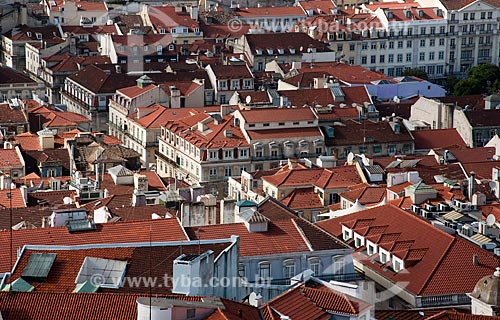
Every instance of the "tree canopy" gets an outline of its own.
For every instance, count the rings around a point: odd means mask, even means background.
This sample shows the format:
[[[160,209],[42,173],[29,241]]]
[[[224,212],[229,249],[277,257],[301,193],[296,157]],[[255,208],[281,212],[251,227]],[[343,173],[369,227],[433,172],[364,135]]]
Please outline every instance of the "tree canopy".
[[[466,71],[467,78],[463,80],[458,81],[454,86],[454,94],[458,96],[469,95],[484,93],[492,93],[497,92],[500,87],[500,67],[492,64],[480,64],[480,65],[470,68]]]
[[[420,69],[416,68],[412,68],[414,69],[409,69],[404,71],[402,74],[404,76],[414,76],[424,80],[428,80],[428,74],[424,71]]]

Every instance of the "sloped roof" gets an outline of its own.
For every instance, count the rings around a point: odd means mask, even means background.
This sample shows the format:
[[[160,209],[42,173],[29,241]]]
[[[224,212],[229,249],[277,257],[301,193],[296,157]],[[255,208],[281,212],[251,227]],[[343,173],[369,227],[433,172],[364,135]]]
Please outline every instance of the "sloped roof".
[[[295,210],[323,208],[324,207],[318,194],[318,193],[314,192],[314,187],[308,188],[299,188],[294,190],[288,195],[280,201],[285,205],[290,208]]]
[[[315,224],[333,235],[339,236],[342,232],[342,224],[352,229],[357,233],[371,240],[405,261],[405,269],[399,272],[395,272],[384,264],[372,263],[373,258],[362,252],[363,248],[358,248],[353,257],[363,265],[415,295],[425,296],[430,295],[465,293],[471,292],[479,279],[492,273],[498,265],[498,260],[496,256],[459,237],[451,235],[431,225],[428,221],[389,204],[372,208],[345,216],[319,222]],[[455,277],[453,281],[449,281],[449,276],[453,274],[459,274],[467,269],[467,277]],[[474,254],[478,256],[479,265],[474,265],[471,258]],[[402,247],[402,243],[409,243],[409,246]]]
[[[165,275],[173,276],[173,261],[182,254],[199,254],[210,250],[214,251],[214,258],[233,243],[229,241],[220,243],[200,244],[196,242],[183,242],[177,245],[156,244],[137,246],[113,247],[91,246],[85,249],[79,249],[67,246],[60,249],[48,247],[43,249],[29,246],[23,252],[11,278],[13,282],[22,276],[23,270],[28,263],[30,256],[36,253],[56,253],[56,258],[50,270],[47,278],[42,281],[32,280],[27,281],[35,287],[36,292],[73,292],[76,286],[75,280],[86,257],[102,258],[127,262],[125,277],[133,277],[148,276],[161,278]],[[161,294],[170,293],[172,284],[162,283],[162,286],[154,286],[150,288],[145,284],[136,285],[130,284],[125,281],[121,287],[117,289],[98,288],[100,292],[127,293],[136,293],[149,294],[150,290],[155,294]],[[150,256],[164,258],[155,260],[152,269],[146,262]]]
[[[413,131],[412,134],[415,140],[415,149],[424,149],[445,148],[453,145],[457,145],[461,146],[466,147],[466,143],[455,128],[451,128],[449,129],[425,130],[421,130]]]
[[[179,222],[175,217],[170,219],[163,219],[132,222],[98,224],[96,231],[69,233],[67,227],[61,227],[43,228],[27,230],[19,230],[13,232],[13,250],[17,250],[18,247],[22,247],[26,244],[37,245],[70,245],[112,243],[150,242],[150,229],[152,242],[157,242],[189,240]],[[0,232],[0,272],[7,272],[10,266],[9,259],[9,232]],[[18,253],[14,252],[14,258]]]

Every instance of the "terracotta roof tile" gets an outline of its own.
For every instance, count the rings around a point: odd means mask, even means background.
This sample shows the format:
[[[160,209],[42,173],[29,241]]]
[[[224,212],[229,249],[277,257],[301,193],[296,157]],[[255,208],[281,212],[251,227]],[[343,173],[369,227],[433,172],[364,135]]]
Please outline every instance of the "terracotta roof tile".
[[[81,320],[93,319],[98,320],[106,320],[110,319],[121,320],[128,320],[137,319],[137,302],[138,295],[115,294],[99,293],[80,293],[76,294],[62,293],[22,292],[16,292],[16,295],[11,292],[0,292],[0,308],[2,311],[2,318],[5,320],[31,319],[48,320],[64,320],[68,319]]]
[[[173,261],[182,254],[199,254],[211,249],[216,257],[232,243],[228,241],[223,243],[198,244],[197,242],[184,242],[179,245],[159,245],[145,246],[109,247],[103,248],[98,246],[87,249],[78,249],[68,246],[61,249],[47,247],[43,249],[32,248],[28,246],[23,252],[12,275],[10,282],[20,278],[24,269],[33,253],[57,253],[56,258],[47,278],[42,281],[31,280],[27,282],[34,286],[36,292],[72,292],[75,288],[75,280],[86,257],[91,257],[127,261],[125,277],[132,277],[149,276],[153,278],[162,279],[162,284],[150,287],[142,282],[139,286],[126,282],[118,289],[99,288],[99,292],[149,294],[150,290],[154,294],[160,294],[171,293],[172,283],[163,282],[164,275],[173,276]],[[151,270],[147,261],[150,256],[163,258],[153,260]]]
[[[455,128],[449,129],[427,130],[421,130],[413,131],[412,134],[415,140],[415,149],[424,149],[445,148],[449,146],[456,145],[466,147],[466,143]]]
[[[271,17],[294,16],[292,17],[301,16],[307,16],[303,8],[298,6],[279,6],[277,7],[263,7],[243,8],[239,8],[235,11],[235,15],[242,18],[252,18],[267,17],[267,16]]]
[[[294,190],[288,195],[280,201],[285,205],[295,210],[310,209],[322,208],[324,207],[318,194],[318,193],[314,192],[314,188],[299,188]]]
[[[340,196],[354,203],[357,199],[363,205],[380,203],[386,196],[386,189],[382,187],[373,187],[369,187],[359,188],[357,189],[341,193]]]
[[[418,260],[407,261],[409,251],[393,253],[405,261],[405,269],[399,272],[394,272],[384,264],[370,262],[373,258],[366,255],[361,248],[357,250],[353,257],[360,263],[392,282],[397,283],[412,294],[425,296],[432,295],[464,293],[471,292],[478,280],[484,276],[491,274],[498,265],[498,259],[492,254],[463,239],[448,234],[433,226],[426,220],[391,205],[385,205],[354,213],[346,216],[319,222],[316,224],[333,235],[338,236],[342,233],[342,224],[359,231],[371,226],[388,226],[384,233],[371,240],[388,247],[393,247],[397,241],[413,241],[410,250],[417,249],[422,252]],[[454,281],[449,281],[449,275],[462,272],[468,270],[468,277],[454,278]],[[471,257],[475,254],[479,256],[480,265],[473,265]]]
[[[189,240],[179,222],[176,218],[134,222],[97,224],[97,230],[88,232],[83,232],[69,233],[67,227],[42,228],[38,229],[13,231],[13,236],[14,250],[27,244],[36,245],[70,245],[89,244],[112,243],[145,242],[150,242],[150,227],[151,229],[151,238],[153,242],[157,242]],[[0,232],[0,272],[5,272],[9,270],[9,232]]]

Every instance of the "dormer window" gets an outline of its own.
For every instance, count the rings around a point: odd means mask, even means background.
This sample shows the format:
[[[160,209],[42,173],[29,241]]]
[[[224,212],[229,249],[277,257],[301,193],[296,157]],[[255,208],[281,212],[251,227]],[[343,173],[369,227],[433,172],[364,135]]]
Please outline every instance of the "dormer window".
[[[160,55],[162,54],[163,49],[162,45],[158,45],[156,48],[157,54]]]
[[[390,253],[382,249],[380,249],[379,254],[380,261],[382,264],[386,263],[390,261]]]
[[[296,49],[294,48],[289,48],[290,54],[295,54],[296,53]]]
[[[364,237],[361,236],[355,233],[354,232],[355,247],[358,248],[364,246]]]
[[[284,54],[284,49],[282,48],[278,48],[278,52],[280,55]]]
[[[273,53],[273,49],[271,48],[267,48],[267,53],[270,55],[274,54]]]
[[[352,230],[344,226],[342,226],[343,233],[343,237],[344,241],[346,241],[352,238]]]
[[[377,246],[374,244],[368,241],[367,242],[367,246],[366,244],[367,249],[367,253],[369,256],[373,255],[377,253]]]
[[[256,49],[256,54],[258,55],[262,55],[262,50],[260,49]]]
[[[168,46],[168,50],[170,51],[173,51],[175,48],[173,44],[171,44]]]
[[[404,269],[404,261],[394,256],[393,258],[392,265],[394,271],[397,272],[398,272]]]
[[[160,31],[161,34],[165,34],[166,33],[166,29],[165,28],[161,28]]]

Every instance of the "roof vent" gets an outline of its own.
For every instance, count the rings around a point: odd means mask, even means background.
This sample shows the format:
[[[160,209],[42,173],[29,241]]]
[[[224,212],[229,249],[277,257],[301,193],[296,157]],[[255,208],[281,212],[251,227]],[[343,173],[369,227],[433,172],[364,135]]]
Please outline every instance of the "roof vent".
[[[233,137],[233,133],[232,130],[224,130],[224,136],[227,137]]]

